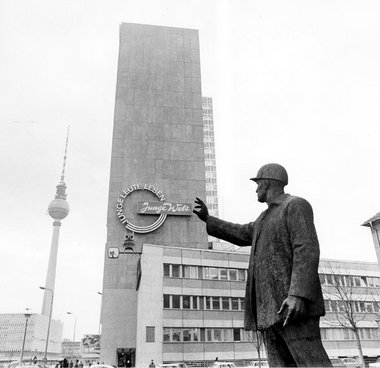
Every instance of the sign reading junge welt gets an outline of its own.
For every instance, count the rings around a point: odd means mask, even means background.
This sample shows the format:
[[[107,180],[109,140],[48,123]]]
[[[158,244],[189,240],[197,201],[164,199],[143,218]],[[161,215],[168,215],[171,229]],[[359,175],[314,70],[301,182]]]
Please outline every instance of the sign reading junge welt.
[[[185,216],[192,216],[192,204],[188,203],[174,203],[164,202],[166,203],[158,202],[149,202],[137,201],[137,214],[144,214],[148,215],[155,214],[161,214]]]
[[[144,184],[134,184],[124,189],[117,199],[116,204],[116,215],[125,228],[133,232],[142,234],[151,232],[159,228],[164,222],[168,215],[185,216],[192,216],[192,203],[172,203],[167,201],[165,196],[159,189],[152,185]],[[124,210],[124,203],[127,196],[131,195],[134,191],[145,191],[153,193],[160,201],[137,201],[137,213],[143,215],[158,215],[158,219],[152,224],[145,226],[138,226],[131,223],[126,217]]]

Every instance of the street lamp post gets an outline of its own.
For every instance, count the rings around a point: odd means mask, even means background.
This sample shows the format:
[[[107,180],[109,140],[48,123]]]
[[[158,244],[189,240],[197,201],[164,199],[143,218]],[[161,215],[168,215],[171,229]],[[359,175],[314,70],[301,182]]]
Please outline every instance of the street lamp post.
[[[28,320],[31,315],[31,313],[24,313],[24,314],[26,318],[24,334],[22,347],[20,355],[20,365],[22,365],[23,356],[24,352],[26,337],[27,332]],[[27,309],[28,311],[28,308]]]
[[[47,359],[47,353],[48,345],[50,330],[51,321],[52,313],[53,306],[54,292],[52,289],[45,287],[40,286],[40,289],[43,290],[47,290],[51,292],[52,293],[50,310],[49,315],[48,325],[46,342],[45,347],[44,358],[43,358],[46,365]]]
[[[96,292],[101,296],[101,300],[100,313],[99,324],[98,331],[98,335],[100,335],[101,331],[101,322],[102,306],[102,295],[104,295],[100,292]]]
[[[75,319],[74,322],[74,327],[73,338],[73,342],[75,341],[75,337],[76,327],[77,318],[76,314],[75,314],[71,312],[67,312],[67,314],[72,315],[73,315]]]

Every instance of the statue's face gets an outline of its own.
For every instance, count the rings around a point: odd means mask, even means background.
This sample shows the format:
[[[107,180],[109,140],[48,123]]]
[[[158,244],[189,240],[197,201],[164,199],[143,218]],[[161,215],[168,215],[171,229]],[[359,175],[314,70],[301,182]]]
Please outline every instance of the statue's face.
[[[264,180],[258,180],[257,183],[257,187],[256,191],[257,195],[257,198],[260,203],[265,203],[267,198],[267,191],[268,185],[266,181]]]

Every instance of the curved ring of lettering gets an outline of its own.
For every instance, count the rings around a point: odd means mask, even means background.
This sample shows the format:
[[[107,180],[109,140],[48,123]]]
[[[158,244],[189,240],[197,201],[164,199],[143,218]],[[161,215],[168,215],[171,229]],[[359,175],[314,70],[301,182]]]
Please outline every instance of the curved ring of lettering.
[[[160,214],[159,218],[152,224],[147,226],[138,226],[133,224],[127,220],[124,214],[123,209],[123,204],[125,197],[134,191],[139,190],[147,190],[151,192],[157,196],[161,200],[165,198],[161,192],[156,188],[152,186],[145,185],[141,185],[137,184],[138,185],[133,185],[128,188],[123,190],[123,193],[117,201],[117,215],[121,223],[129,230],[138,233],[143,234],[147,233],[152,232],[159,228],[164,222],[166,220],[167,214]]]

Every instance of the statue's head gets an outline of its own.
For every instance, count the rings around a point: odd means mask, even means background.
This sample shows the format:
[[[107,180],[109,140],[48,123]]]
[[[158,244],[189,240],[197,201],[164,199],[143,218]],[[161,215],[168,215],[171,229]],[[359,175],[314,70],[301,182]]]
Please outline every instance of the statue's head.
[[[270,163],[261,167],[255,177],[250,179],[257,183],[257,190],[256,190],[258,201],[262,203],[267,202],[268,198],[268,191],[271,192],[279,193],[283,192],[284,186],[288,184],[288,176],[286,171],[284,167],[278,164],[274,163]]]

